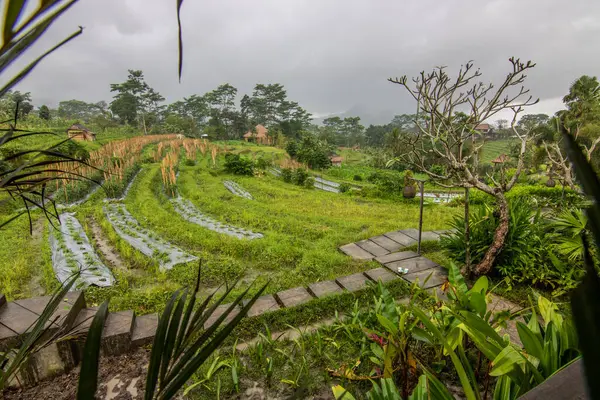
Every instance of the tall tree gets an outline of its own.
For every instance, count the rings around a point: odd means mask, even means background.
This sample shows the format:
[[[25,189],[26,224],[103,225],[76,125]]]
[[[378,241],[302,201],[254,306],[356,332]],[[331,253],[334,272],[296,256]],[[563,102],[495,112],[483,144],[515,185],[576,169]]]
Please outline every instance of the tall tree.
[[[17,117],[21,119],[27,116],[32,111],[34,107],[31,101],[31,93],[27,92],[23,93],[19,91],[14,91],[8,90],[0,99],[0,114],[3,120],[14,118],[18,105],[18,113]]]
[[[427,175],[440,185],[469,188],[475,188],[494,197],[496,201],[499,223],[490,246],[482,259],[472,272],[478,275],[491,273],[496,258],[503,246],[509,230],[508,204],[505,195],[516,183],[523,169],[523,161],[527,144],[530,139],[529,133],[516,129],[516,122],[520,113],[528,106],[536,103],[522,85],[525,80],[527,71],[533,68],[535,64],[510,58],[511,68],[504,81],[497,86],[478,82],[481,72],[474,69],[471,62],[461,67],[456,78],[450,77],[444,67],[435,68],[431,73],[424,72],[410,82],[406,76],[388,80],[404,87],[417,103],[417,116],[427,116],[427,120],[423,122],[418,117],[415,122],[418,132],[401,159]],[[516,171],[510,179],[497,180],[490,176],[491,184],[484,183],[480,178],[474,162],[482,144],[472,145],[473,137],[478,134],[475,127],[484,121],[488,120],[504,110],[510,110],[514,113],[511,125],[514,134],[520,141]],[[443,168],[434,168],[424,162],[424,158],[431,152],[438,156]],[[467,114],[459,115],[454,110],[464,108]],[[429,143],[429,148],[424,147],[424,143]],[[510,92],[516,88],[515,94]]]
[[[237,94],[237,89],[228,83],[225,83],[205,95],[206,101],[210,109],[211,115],[211,125],[222,131],[225,137],[231,137],[232,133],[232,127],[235,116],[235,98]]]
[[[41,105],[43,106],[40,106],[38,113],[40,119],[49,120],[50,120],[51,116],[50,117],[50,112],[49,108],[45,105]]]
[[[118,116],[122,123],[133,123],[133,121],[137,121],[146,135],[148,131],[148,123],[152,121],[156,121],[162,108],[160,104],[164,101],[164,97],[154,90],[145,82],[142,70],[129,70],[128,78],[125,82],[118,84],[111,84],[111,92],[116,92],[110,105],[111,112]]]

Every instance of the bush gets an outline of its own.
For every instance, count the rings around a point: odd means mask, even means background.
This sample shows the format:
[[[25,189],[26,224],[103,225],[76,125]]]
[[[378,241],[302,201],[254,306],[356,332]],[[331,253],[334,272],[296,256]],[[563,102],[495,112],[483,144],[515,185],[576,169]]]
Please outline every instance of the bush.
[[[585,205],[585,199],[578,193],[570,189],[565,189],[563,199],[563,191],[562,187],[555,187],[551,188],[540,185],[516,185],[513,189],[506,194],[507,200],[515,202],[522,201],[531,201],[542,207],[579,207]],[[471,205],[494,204],[494,197],[486,193],[479,190],[471,190],[469,197]],[[464,198],[460,197],[457,202],[464,202]]]
[[[346,192],[350,191],[351,187],[351,185],[347,183],[341,183],[339,187],[339,191],[342,193],[346,193]]]
[[[297,156],[298,150],[298,143],[295,141],[291,141],[289,142],[288,142],[285,149],[286,151],[290,156],[290,157],[294,158]]]
[[[354,175],[353,180],[356,181],[362,181],[363,179],[361,175],[356,175],[358,174]]]
[[[184,165],[189,166],[195,166],[196,163],[195,160],[190,159],[186,159],[184,163]]]
[[[304,183],[304,187],[311,189],[314,188],[315,182],[315,178],[313,177],[307,177]]]
[[[252,176],[254,173],[254,162],[250,159],[246,157],[241,156],[238,154],[229,153],[225,155],[225,170],[231,173],[238,175],[247,175]]]
[[[298,168],[295,172],[293,182],[294,180],[294,183],[300,186],[304,185],[304,184],[306,180],[309,176],[308,172],[306,170],[302,168]]]
[[[380,192],[385,195],[393,194],[402,192],[404,185],[403,179],[403,175],[397,172],[393,171],[377,171],[370,174],[366,181],[376,184]]]
[[[271,167],[272,165],[272,161],[267,159],[263,157],[258,157],[255,163],[255,167],[262,170],[266,170],[266,169]]]
[[[573,262],[569,264],[558,247],[560,243],[552,233],[556,228],[544,222],[540,213],[536,211],[530,202],[521,199],[509,202],[509,232],[502,248],[495,261],[495,271],[500,275],[506,277],[511,281],[538,285],[555,290],[555,294],[561,294],[566,290],[574,287],[580,274],[581,266]],[[495,230],[498,224],[498,215],[488,203],[472,208],[470,215],[470,250],[471,260],[473,265],[481,261],[492,242]],[[457,216],[450,225],[456,232],[442,236],[440,243],[449,257],[460,264],[464,264],[466,251],[465,241],[464,216]]]
[[[282,168],[281,171],[281,176],[284,182],[288,183],[292,183],[293,179],[293,170],[290,168]]]

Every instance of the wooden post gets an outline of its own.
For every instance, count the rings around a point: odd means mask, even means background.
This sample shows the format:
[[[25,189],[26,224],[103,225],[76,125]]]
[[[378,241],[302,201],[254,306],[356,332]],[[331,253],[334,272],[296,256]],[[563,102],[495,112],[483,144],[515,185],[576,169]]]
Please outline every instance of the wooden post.
[[[422,232],[423,218],[424,196],[424,181],[419,181],[420,185],[420,210],[419,223],[418,244],[418,249],[417,253],[421,256],[421,246]]]
[[[470,255],[470,241],[469,206],[469,188],[465,188],[465,266],[468,277],[472,278],[471,264]]]

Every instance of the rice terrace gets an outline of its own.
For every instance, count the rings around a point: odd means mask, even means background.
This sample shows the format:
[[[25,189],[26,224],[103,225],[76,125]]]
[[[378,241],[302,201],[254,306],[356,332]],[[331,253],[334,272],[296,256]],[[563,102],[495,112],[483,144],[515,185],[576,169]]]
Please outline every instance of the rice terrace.
[[[350,3],[311,9],[297,36],[293,2],[229,6],[178,1],[167,10],[161,2],[144,1],[144,7],[114,0],[70,9],[78,0],[4,1],[0,55],[0,349],[0,399],[110,399],[512,400],[600,398],[600,375],[598,371],[600,203],[600,83],[586,60],[598,52],[582,49],[567,74],[554,55],[565,50],[551,40],[551,60],[543,56],[546,45],[536,45],[537,63],[523,58],[479,54],[477,49],[510,35],[491,18],[465,18],[459,23],[482,33],[461,38],[459,47],[438,42],[431,20],[402,33],[414,17],[398,24],[387,15],[430,13],[429,5],[403,8],[390,4],[360,8],[361,27],[347,25],[356,11]],[[505,2],[471,5],[458,2],[452,11],[441,2],[433,20],[444,28],[444,39],[458,33],[447,20],[456,10],[498,14]],[[89,39],[77,45],[82,27],[65,37],[49,27],[66,12],[91,24]],[[564,30],[589,31],[591,6],[560,11]],[[418,46],[403,47],[398,57],[375,46],[369,35],[381,35],[388,49],[399,37],[423,37]],[[318,33],[322,16],[336,21],[336,29]],[[42,36],[57,44],[36,56]],[[420,53],[448,58],[437,67]],[[467,51],[487,60],[459,62],[452,57],[471,58]],[[320,40],[302,46],[307,29]],[[361,23],[379,13],[374,30]],[[424,52],[433,43],[451,52]],[[532,31],[551,35],[541,25]],[[124,62],[144,68],[126,70]]]

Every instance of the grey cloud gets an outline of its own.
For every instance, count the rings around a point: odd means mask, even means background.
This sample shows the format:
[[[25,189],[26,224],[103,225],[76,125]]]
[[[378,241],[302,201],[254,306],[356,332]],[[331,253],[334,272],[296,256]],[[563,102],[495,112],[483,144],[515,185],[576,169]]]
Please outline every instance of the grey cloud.
[[[543,100],[555,99],[565,94],[570,83],[582,74],[597,75],[600,58],[595,42],[600,30],[600,3],[590,0],[497,0],[493,1],[471,0],[320,0],[252,1],[234,0],[185,1],[183,8],[185,62],[182,83],[178,85],[176,73],[176,26],[174,2],[163,0],[82,0],[49,31],[42,44],[47,46],[63,37],[80,25],[86,28],[83,35],[52,56],[20,85],[20,90],[31,91],[37,104],[47,103],[55,105],[62,99],[78,98],[89,101],[110,100],[109,84],[124,81],[128,68],[143,69],[148,82],[171,101],[195,93],[201,94],[227,81],[244,93],[249,93],[257,82],[278,82],[284,84],[290,97],[312,112],[320,115],[349,110],[364,113],[363,117],[379,123],[390,114],[414,111],[414,104],[399,86],[386,82],[387,77],[405,74],[411,76],[438,65],[447,65],[453,72],[467,60],[474,60],[487,80],[501,80],[509,68],[507,60],[512,55],[537,62],[526,83],[533,95]]]

